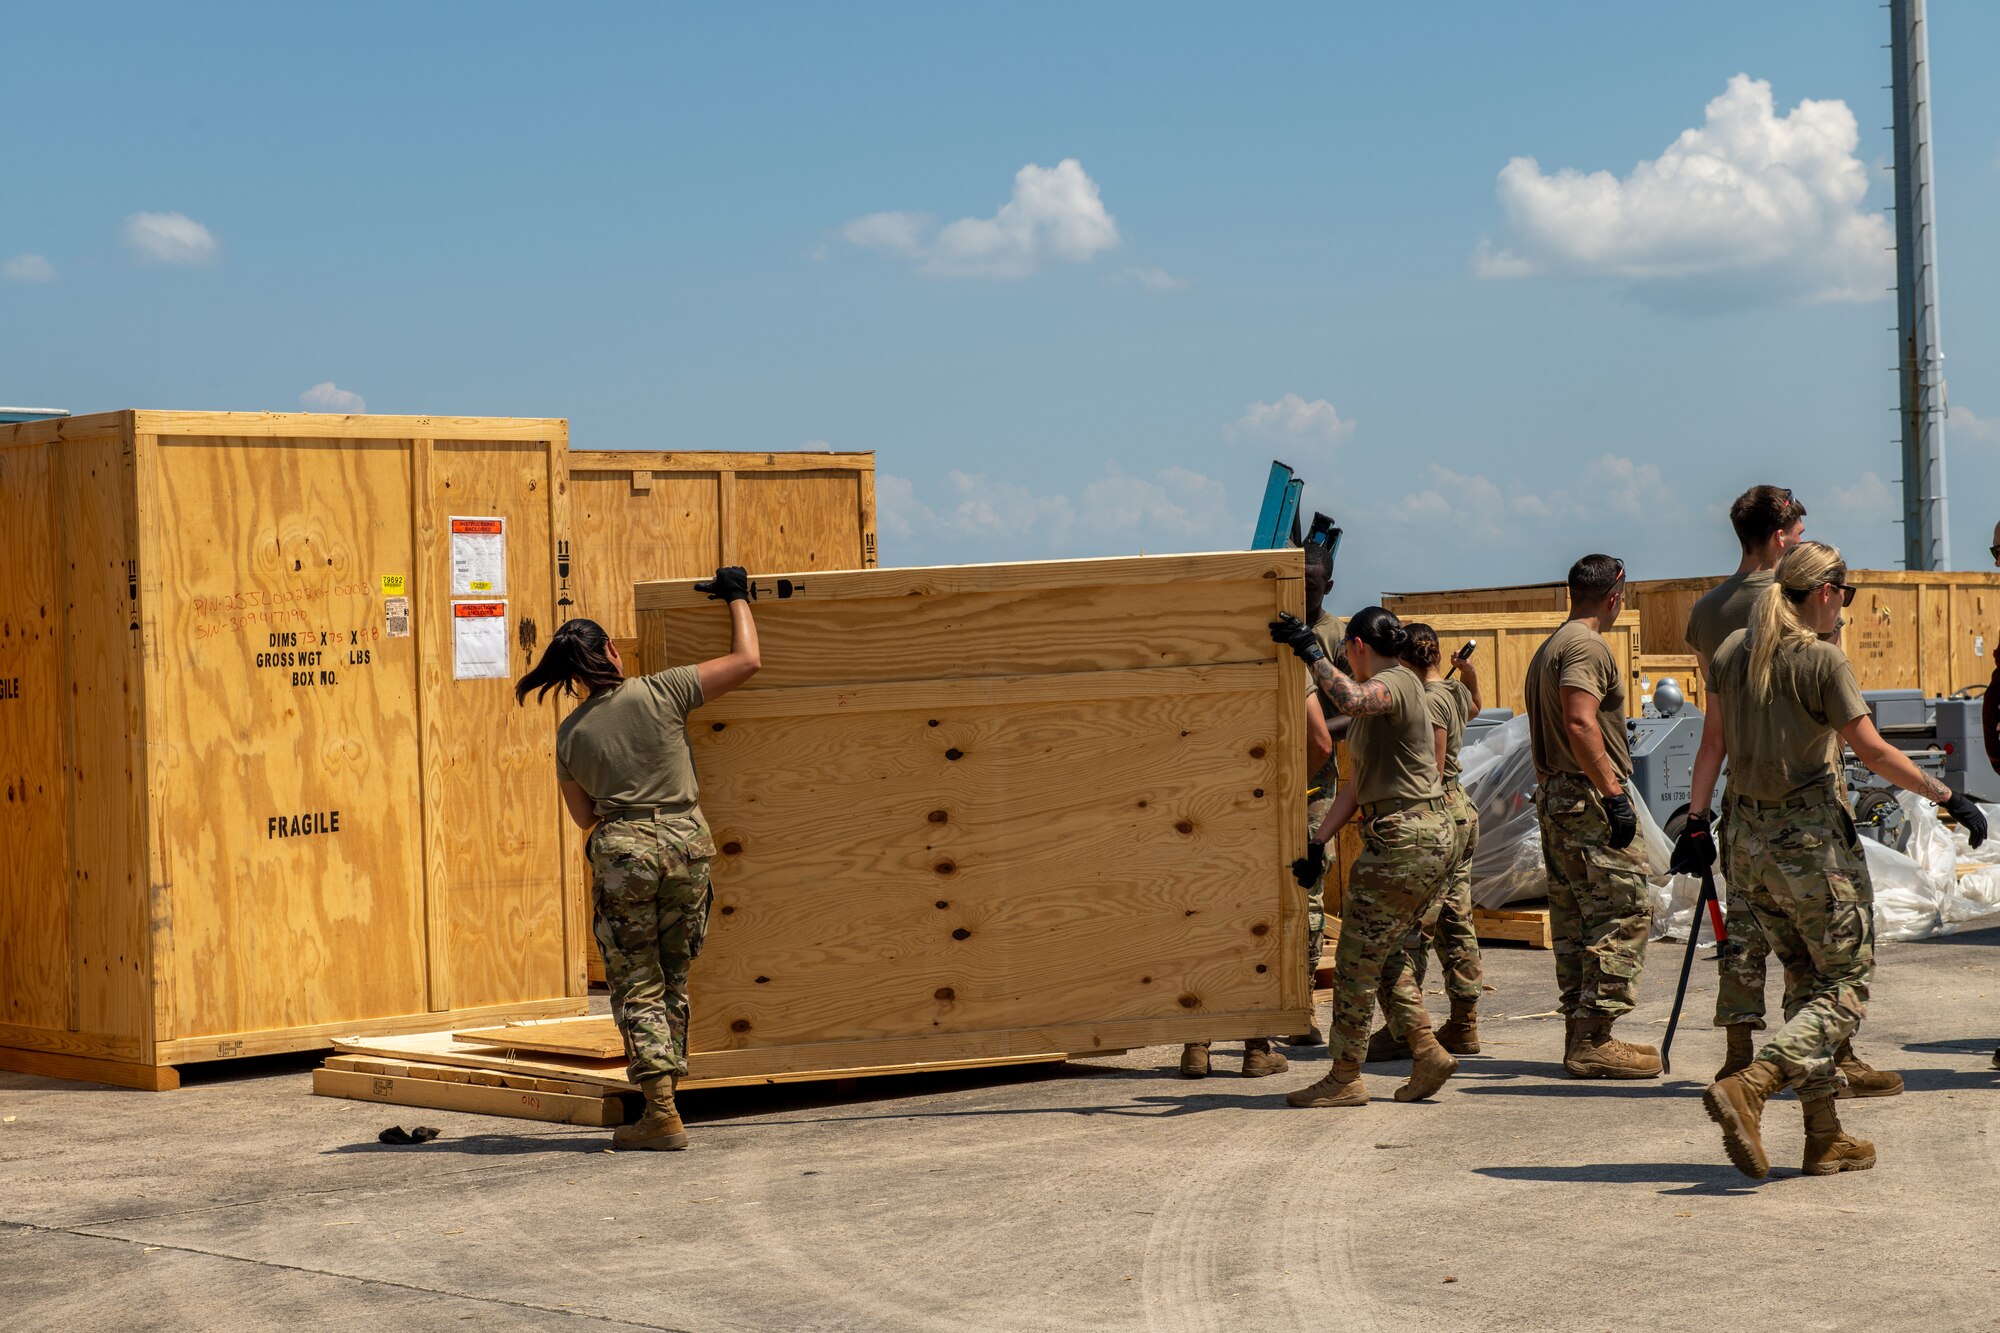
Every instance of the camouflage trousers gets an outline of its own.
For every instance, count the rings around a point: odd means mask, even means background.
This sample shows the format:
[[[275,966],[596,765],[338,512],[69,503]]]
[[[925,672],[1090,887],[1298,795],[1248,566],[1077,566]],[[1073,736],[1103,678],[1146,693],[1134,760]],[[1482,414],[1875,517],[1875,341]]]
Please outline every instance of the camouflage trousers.
[[[1340,935],[1336,949],[1328,1048],[1332,1061],[1363,1059],[1373,1010],[1378,1000],[1392,1031],[1402,1038],[1431,1024],[1403,942],[1442,892],[1452,859],[1455,824],[1446,810],[1427,805],[1367,821],[1362,828],[1364,848],[1351,871],[1343,904]]]
[[[1328,845],[1329,861],[1319,877],[1307,892],[1307,956],[1309,976],[1316,974],[1323,952],[1326,931],[1325,882],[1338,855],[1338,839],[1330,839]],[[1331,755],[1309,784],[1320,789],[1321,794],[1309,800],[1307,811],[1307,831],[1309,836],[1317,829],[1338,796],[1339,775],[1336,761]]]
[[[1715,836],[1721,871],[1727,888],[1724,905],[1724,938],[1718,950],[1718,987],[1714,1022],[1716,1026],[1747,1024],[1758,1030],[1765,1029],[1767,962],[1771,950],[1745,894],[1738,891],[1727,861],[1727,832],[1734,802],[1726,795],[1722,798]],[[1788,1002],[1796,981],[1788,974],[1786,990]]]
[[[1808,804],[1770,805],[1739,801],[1727,828],[1732,893],[1740,893],[1794,984],[1787,984],[1784,1026],[1758,1050],[1757,1057],[1777,1065],[1804,1100],[1833,1096],[1837,1086],[1832,1055],[1852,1035],[1865,1013],[1873,967],[1873,891],[1864,855],[1849,815],[1831,796]]]
[[[1539,781],[1535,797],[1549,882],[1550,922],[1562,1014],[1569,1016],[1618,1018],[1633,1009],[1651,926],[1645,851],[1639,839],[1621,850],[1608,847],[1609,829],[1600,796],[1585,778],[1558,772]]]
[[[1473,921],[1470,866],[1478,843],[1479,826],[1477,812],[1461,787],[1454,785],[1447,788],[1447,803],[1454,822],[1453,855],[1444,890],[1404,946],[1411,959],[1416,985],[1421,989],[1426,978],[1429,952],[1434,949],[1443,972],[1447,995],[1454,1000],[1475,1001],[1481,996],[1483,975],[1480,950]]]
[[[594,934],[604,962],[612,1014],[624,1041],[630,1077],[635,1081],[661,1074],[687,1074],[688,979],[690,963],[701,951],[713,896],[708,865],[715,848],[705,824],[698,815],[639,815],[602,821],[586,845],[593,872]]]

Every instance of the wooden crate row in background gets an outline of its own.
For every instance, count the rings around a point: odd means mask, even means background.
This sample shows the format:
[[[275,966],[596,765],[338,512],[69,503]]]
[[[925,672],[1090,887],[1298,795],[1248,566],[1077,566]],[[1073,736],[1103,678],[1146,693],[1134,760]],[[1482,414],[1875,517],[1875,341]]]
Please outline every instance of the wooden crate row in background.
[[[1847,580],[1860,590],[1847,613],[1843,644],[1864,689],[1917,688],[1934,697],[1987,683],[1993,672],[1994,641],[2000,637],[2000,571],[1900,571],[1852,570]],[[1567,611],[1567,589],[1561,582],[1493,588],[1384,594],[1382,604],[1406,620],[1458,615],[1489,616]],[[1629,606],[1644,627],[1638,648],[1645,655],[1683,654],[1689,651],[1682,637],[1692,603],[1722,580],[1718,577],[1640,581],[1630,584]]]

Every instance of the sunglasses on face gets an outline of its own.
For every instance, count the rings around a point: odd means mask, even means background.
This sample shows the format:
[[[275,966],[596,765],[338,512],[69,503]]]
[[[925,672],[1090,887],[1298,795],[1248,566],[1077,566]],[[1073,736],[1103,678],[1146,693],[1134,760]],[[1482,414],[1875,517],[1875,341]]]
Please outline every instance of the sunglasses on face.
[[[1842,604],[1843,608],[1851,606],[1858,590],[1854,586],[1835,581],[1829,581],[1827,585],[1840,590],[1842,597]]]

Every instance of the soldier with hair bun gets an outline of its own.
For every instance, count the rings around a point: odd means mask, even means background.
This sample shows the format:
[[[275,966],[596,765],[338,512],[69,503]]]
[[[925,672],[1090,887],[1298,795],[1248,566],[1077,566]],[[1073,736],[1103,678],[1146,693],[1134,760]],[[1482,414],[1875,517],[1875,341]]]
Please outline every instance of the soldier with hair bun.
[[[1369,1098],[1360,1076],[1370,1017],[1378,997],[1392,1029],[1413,1051],[1412,1077],[1394,1094],[1399,1102],[1431,1096],[1457,1070],[1457,1062],[1437,1041],[1402,944],[1443,890],[1454,849],[1454,823],[1446,806],[1436,736],[1422,682],[1399,658],[1409,638],[1393,613],[1369,606],[1347,622],[1345,645],[1352,676],[1334,665],[1310,626],[1287,614],[1271,625],[1273,639],[1293,648],[1337,712],[1353,719],[1347,738],[1353,771],[1308,843],[1308,854],[1293,866],[1300,885],[1309,887],[1324,871],[1326,842],[1351,818],[1361,819],[1364,848],[1350,875],[1344,899],[1328,1037],[1331,1071],[1319,1082],[1288,1094],[1288,1103],[1301,1107],[1363,1106]]]

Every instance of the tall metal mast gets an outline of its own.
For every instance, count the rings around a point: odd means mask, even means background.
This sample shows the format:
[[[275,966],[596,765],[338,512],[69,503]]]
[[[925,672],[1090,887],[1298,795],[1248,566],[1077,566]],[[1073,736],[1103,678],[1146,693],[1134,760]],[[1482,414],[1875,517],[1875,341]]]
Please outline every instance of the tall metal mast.
[[[1912,570],[1942,570],[1950,563],[1944,438],[1945,392],[1938,317],[1926,0],[1890,0],[1894,73],[1894,151],[1900,400],[1905,567]]]

